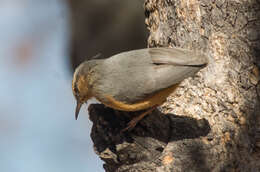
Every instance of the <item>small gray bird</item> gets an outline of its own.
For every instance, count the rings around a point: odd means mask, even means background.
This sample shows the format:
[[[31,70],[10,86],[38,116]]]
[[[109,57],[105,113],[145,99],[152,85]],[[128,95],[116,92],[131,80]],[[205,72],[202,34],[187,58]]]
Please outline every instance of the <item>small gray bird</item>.
[[[75,114],[76,120],[82,104],[86,102],[90,98],[94,97],[105,105],[114,109],[125,111],[137,111],[147,109],[147,111],[132,119],[124,130],[124,131],[134,127],[137,123],[140,120],[158,106],[164,103],[169,95],[177,88],[181,81],[188,77],[194,76],[198,71],[206,66],[208,62],[208,58],[204,54],[179,48],[147,48],[145,49],[135,50],[121,53],[106,59],[92,60],[86,61],[79,65],[75,71],[72,83],[72,90],[77,102],[77,105]]]

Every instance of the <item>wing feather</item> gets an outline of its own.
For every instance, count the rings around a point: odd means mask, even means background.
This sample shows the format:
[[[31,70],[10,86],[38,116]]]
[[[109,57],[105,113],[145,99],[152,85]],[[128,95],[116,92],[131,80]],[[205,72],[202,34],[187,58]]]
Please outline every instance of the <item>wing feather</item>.
[[[186,78],[194,75],[208,63],[207,58],[204,54],[190,51],[178,48],[150,48],[146,49],[137,50],[121,53],[104,60],[104,64],[99,66],[102,70],[99,81],[99,91],[106,91],[99,95],[109,94],[118,100],[125,102],[131,102],[133,103],[141,100],[165,88],[167,88],[182,81]]]

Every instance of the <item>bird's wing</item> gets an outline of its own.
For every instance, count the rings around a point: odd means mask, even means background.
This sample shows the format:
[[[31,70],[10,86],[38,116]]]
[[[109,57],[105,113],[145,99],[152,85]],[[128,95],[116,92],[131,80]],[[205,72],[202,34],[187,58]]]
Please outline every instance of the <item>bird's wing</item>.
[[[194,76],[198,71],[206,66],[208,62],[208,58],[203,54],[199,52],[191,51],[183,49],[177,48],[151,48],[153,49],[148,49],[153,65],[157,65],[157,67],[154,67],[153,77],[156,82],[157,88],[162,88],[160,89],[166,88],[172,85],[179,83],[185,79],[189,77]]]
[[[143,99],[163,89],[179,83],[186,78],[194,75],[207,64],[207,57],[202,54],[178,48],[149,48],[147,49],[135,50],[116,55],[104,61],[105,65],[102,67],[104,72],[100,81],[99,87],[103,87],[98,90],[106,90],[106,93],[101,94],[109,94],[118,100],[125,102],[131,102],[133,103]]]
[[[176,48],[149,48],[151,49],[147,49],[154,64],[167,64],[175,66],[202,66],[207,64],[208,63],[208,59],[205,55],[200,52],[187,50],[188,49]]]

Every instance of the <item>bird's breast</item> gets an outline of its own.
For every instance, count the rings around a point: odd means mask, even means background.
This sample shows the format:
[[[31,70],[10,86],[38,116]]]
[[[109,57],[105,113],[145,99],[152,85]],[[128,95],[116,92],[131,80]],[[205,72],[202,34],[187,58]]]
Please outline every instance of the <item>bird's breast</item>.
[[[175,91],[179,84],[176,84],[168,88],[161,90],[157,92],[152,95],[148,96],[144,99],[134,103],[123,102],[115,99],[113,96],[109,95],[103,95],[103,98],[100,98],[96,97],[99,101],[105,105],[114,109],[125,111],[137,111],[146,109],[150,108],[154,106],[158,106],[162,104],[166,101],[166,99],[171,93]]]

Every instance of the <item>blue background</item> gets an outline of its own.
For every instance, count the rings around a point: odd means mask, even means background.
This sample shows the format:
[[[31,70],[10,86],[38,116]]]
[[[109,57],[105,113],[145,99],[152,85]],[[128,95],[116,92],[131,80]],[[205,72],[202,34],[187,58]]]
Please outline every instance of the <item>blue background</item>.
[[[0,172],[53,172],[92,171],[99,172],[104,171],[102,167],[102,162],[94,152],[92,147],[93,145],[89,135],[91,127],[91,123],[88,118],[86,106],[81,109],[80,120],[76,121],[74,119],[75,101],[71,91],[71,84],[72,74],[69,67],[68,46],[69,39],[68,14],[68,9],[62,0],[1,0],[0,13],[0,108]]]

